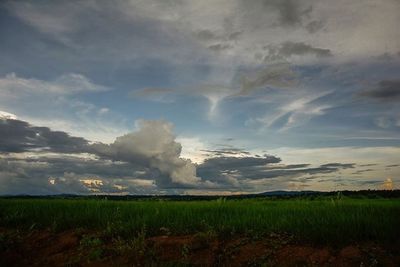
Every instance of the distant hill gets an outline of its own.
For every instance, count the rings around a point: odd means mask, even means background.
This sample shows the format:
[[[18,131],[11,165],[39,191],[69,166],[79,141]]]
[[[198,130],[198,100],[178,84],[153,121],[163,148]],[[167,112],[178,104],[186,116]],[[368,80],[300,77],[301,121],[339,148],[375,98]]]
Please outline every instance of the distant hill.
[[[81,195],[69,194],[47,195],[16,195],[0,196],[0,198],[40,198],[53,199],[57,198],[66,199],[97,199],[120,200],[144,200],[148,199],[179,200],[213,200],[221,198],[230,199],[264,198],[286,198],[307,197],[330,196],[336,196],[340,195],[345,196],[349,196],[359,198],[400,198],[400,190],[370,190],[348,191],[332,191],[328,192],[318,191],[292,191],[278,190],[276,191],[271,191],[253,194],[231,195]]]
[[[276,191],[273,191],[263,192],[255,195],[266,196],[295,196],[308,195],[312,195],[325,194],[330,192],[312,191],[291,191],[280,190]]]

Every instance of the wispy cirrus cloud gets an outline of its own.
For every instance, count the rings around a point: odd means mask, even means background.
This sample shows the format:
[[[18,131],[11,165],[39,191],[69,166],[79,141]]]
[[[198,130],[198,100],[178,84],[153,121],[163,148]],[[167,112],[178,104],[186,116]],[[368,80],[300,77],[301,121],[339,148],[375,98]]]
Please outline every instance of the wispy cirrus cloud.
[[[95,84],[86,77],[80,74],[71,73],[62,75],[52,81],[44,81],[39,79],[18,77],[15,73],[10,73],[1,78],[0,79],[0,89],[1,87],[0,96],[3,98],[9,98],[13,99],[31,95],[44,95],[48,94],[53,95],[68,95],[89,92],[98,92],[110,90],[110,88],[100,85]]]

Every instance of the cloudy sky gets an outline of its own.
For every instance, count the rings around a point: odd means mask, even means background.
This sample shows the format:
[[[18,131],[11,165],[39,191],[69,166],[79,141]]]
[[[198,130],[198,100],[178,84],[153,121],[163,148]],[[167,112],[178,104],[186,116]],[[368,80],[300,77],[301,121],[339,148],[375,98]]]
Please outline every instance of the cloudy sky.
[[[119,194],[222,194],[279,190],[322,190],[399,188],[400,182],[400,4],[399,0],[339,0],[335,1],[269,0],[215,0],[193,1],[186,0],[78,1],[5,1],[0,6],[0,194],[112,193]]]

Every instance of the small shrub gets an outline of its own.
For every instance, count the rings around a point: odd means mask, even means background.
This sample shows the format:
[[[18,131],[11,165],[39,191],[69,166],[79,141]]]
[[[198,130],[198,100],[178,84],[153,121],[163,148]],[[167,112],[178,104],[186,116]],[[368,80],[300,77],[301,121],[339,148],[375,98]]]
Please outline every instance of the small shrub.
[[[100,246],[103,243],[101,239],[98,238],[93,236],[88,236],[86,235],[81,239],[80,244],[81,248],[91,248]]]

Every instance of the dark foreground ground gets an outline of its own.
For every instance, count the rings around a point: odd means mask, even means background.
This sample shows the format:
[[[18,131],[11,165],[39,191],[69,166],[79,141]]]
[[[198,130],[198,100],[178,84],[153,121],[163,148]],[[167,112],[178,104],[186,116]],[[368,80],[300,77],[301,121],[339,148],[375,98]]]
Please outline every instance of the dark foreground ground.
[[[2,228],[1,233],[3,238],[9,238],[8,248],[3,247],[0,256],[0,266],[391,266],[395,267],[400,266],[400,243],[357,242],[338,246],[324,245],[317,245],[294,240],[292,237],[272,234],[260,237],[240,236],[234,236],[224,239],[205,233],[179,236],[165,235],[145,238],[140,236],[133,240],[111,239],[103,237],[97,233],[78,230],[70,230],[57,233],[47,230],[36,230],[25,233]]]
[[[247,199],[203,199],[151,198],[124,200],[95,199],[91,198],[0,198],[0,266],[400,266],[400,198],[383,195],[372,195],[345,196],[341,194],[327,195],[299,196],[286,198],[262,197]]]

